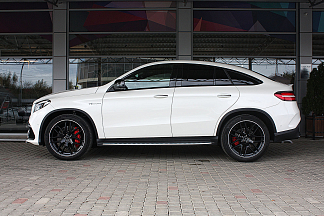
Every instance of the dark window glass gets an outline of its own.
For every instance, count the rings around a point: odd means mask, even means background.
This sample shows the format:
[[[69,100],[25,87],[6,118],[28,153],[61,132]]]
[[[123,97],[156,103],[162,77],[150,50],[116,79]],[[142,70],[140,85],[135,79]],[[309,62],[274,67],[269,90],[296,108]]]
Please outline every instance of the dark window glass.
[[[324,44],[324,35],[322,34],[313,34],[312,37],[312,48],[313,56],[324,56],[324,48],[323,50]],[[323,31],[324,33],[324,28]]]
[[[0,6],[0,10],[22,10],[45,9],[52,9],[53,7],[53,5],[46,2],[1,2]]]
[[[159,64],[161,65],[157,65],[146,67],[137,71],[133,73],[125,79],[125,83],[128,89],[131,90],[137,89],[156,88],[162,88],[169,87],[170,83],[170,79],[173,69],[173,65],[171,64]]]
[[[235,71],[227,69],[227,73],[228,73],[234,85],[256,85],[262,83],[261,81],[255,78],[245,74]]]
[[[215,71],[216,75],[215,73],[215,85],[220,86],[229,85],[233,85],[231,81],[225,72],[226,71],[222,68],[216,68]]]
[[[324,27],[322,23],[324,22],[324,11],[313,11],[312,15],[313,23],[312,21],[313,25],[313,32],[324,32]]]
[[[273,9],[285,9],[296,8],[296,3],[282,2],[249,2],[229,1],[194,1],[194,8],[254,8]]]
[[[176,8],[176,1],[149,1],[119,1],[121,2],[115,1],[85,1],[83,2],[70,2],[70,9],[77,9],[98,8]]]
[[[52,12],[50,11],[30,11],[28,12],[1,12],[0,15],[0,33],[46,33],[44,32],[52,33]],[[18,43],[16,47],[19,47]]]
[[[193,30],[196,32],[243,32],[241,31],[248,32],[296,32],[296,11],[275,11],[253,10],[240,11],[236,10],[194,10],[193,13]]]
[[[189,64],[184,64],[183,66],[182,85],[183,86],[209,86],[214,85],[214,68],[213,66]]]
[[[124,10],[120,11],[114,10],[100,10],[96,11],[70,11],[70,31],[73,32],[176,32],[176,10],[129,10],[128,11]]]

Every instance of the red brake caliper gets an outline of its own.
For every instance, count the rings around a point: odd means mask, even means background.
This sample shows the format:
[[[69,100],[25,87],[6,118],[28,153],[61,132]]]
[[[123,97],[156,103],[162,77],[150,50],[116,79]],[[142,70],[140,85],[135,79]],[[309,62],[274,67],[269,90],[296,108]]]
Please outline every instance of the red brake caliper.
[[[239,144],[239,141],[236,141],[237,140],[237,137],[232,137],[232,142],[234,142],[233,144],[236,146]],[[236,141],[236,142],[235,141]]]
[[[77,127],[74,128],[78,130],[74,131],[74,133],[78,139],[81,139],[81,135],[80,134],[76,135],[78,132],[79,134],[79,129],[77,129]],[[75,143],[79,143],[80,144],[80,141],[76,139],[75,138]],[[74,145],[78,148],[80,145],[76,144]]]

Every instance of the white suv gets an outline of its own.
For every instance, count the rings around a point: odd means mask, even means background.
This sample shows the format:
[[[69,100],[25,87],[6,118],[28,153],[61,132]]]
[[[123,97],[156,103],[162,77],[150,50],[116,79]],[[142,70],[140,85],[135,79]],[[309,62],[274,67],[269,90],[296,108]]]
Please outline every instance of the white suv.
[[[48,95],[39,99],[34,102],[29,122],[29,134],[27,142],[38,145],[45,145],[51,154],[60,159],[68,160],[80,158],[94,145],[100,146],[109,145],[163,145],[220,144],[227,155],[238,161],[253,161],[261,157],[269,146],[270,140],[275,142],[299,137],[299,129],[300,115],[291,86],[275,82],[259,74],[243,68],[218,63],[191,61],[165,61],[146,64],[134,69],[111,82],[103,86]]]

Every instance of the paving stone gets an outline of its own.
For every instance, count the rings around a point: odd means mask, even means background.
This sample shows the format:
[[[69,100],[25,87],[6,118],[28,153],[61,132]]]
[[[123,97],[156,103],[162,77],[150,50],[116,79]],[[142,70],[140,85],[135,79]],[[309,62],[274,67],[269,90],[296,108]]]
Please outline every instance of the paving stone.
[[[88,215],[175,215],[189,216],[200,215],[324,215],[324,147],[324,140],[313,140],[302,138],[291,143],[272,143],[267,153],[258,161],[251,163],[243,163],[235,162],[224,154],[219,146],[119,146],[103,147],[91,149],[88,155],[81,160],[71,161],[60,161],[51,156],[44,147],[18,142],[0,142],[0,215]]]

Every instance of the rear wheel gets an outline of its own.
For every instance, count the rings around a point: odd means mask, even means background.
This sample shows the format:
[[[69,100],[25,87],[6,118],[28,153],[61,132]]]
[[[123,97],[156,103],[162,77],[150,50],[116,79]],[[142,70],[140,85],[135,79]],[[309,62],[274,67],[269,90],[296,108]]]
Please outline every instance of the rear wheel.
[[[45,132],[45,144],[50,153],[57,158],[65,160],[70,160],[77,159],[81,157],[88,152],[92,145],[93,135],[92,131],[88,123],[82,118],[76,115],[65,114],[55,117],[48,125]]]
[[[238,161],[246,162],[258,160],[266,151],[269,145],[270,141],[270,137],[268,129],[264,123],[258,118],[254,116],[245,114],[243,115],[237,116],[229,120],[224,127],[221,136],[221,145],[225,153],[229,156]]]

